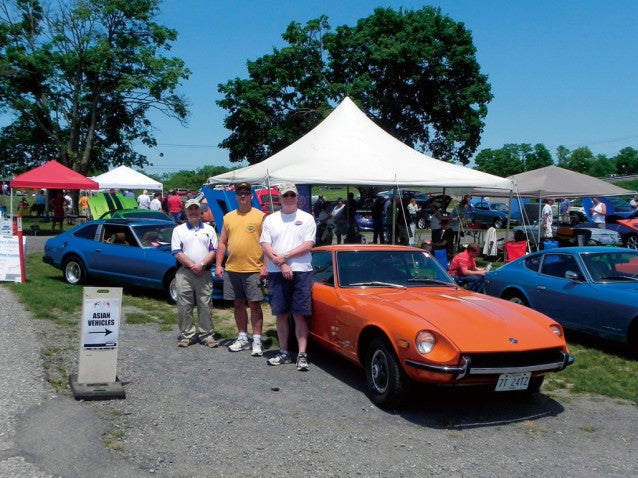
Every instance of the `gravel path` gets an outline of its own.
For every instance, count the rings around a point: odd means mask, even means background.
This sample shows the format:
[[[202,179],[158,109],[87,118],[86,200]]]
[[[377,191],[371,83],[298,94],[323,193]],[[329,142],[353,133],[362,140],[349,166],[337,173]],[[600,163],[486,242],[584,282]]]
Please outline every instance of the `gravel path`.
[[[77,336],[57,332],[52,324],[34,322],[5,287],[0,287],[1,315],[4,326],[0,335],[0,355],[3,365],[0,380],[0,476],[127,477],[281,476],[400,477],[435,476],[638,477],[638,411],[635,403],[592,396],[541,393],[527,399],[503,395],[417,390],[411,403],[398,412],[385,412],[373,406],[363,392],[363,375],[359,369],[314,348],[310,355],[311,369],[306,373],[297,372],[293,366],[268,367],[264,358],[252,358],[248,352],[231,353],[224,347],[212,349],[196,345],[183,350],[176,347],[177,330],[162,333],[155,325],[121,325],[118,370],[128,397],[123,400],[76,402],[70,395],[57,396],[43,379],[40,348],[52,340],[70,342],[66,361],[77,362]],[[104,447],[103,437],[112,440],[111,449]]]

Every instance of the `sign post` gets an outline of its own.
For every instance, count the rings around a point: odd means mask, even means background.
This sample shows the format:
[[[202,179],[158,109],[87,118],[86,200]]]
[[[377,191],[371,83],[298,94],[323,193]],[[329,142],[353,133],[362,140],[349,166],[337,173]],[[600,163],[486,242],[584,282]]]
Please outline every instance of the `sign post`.
[[[77,400],[102,400],[116,398],[125,398],[125,392],[117,377],[117,360],[122,293],[122,288],[102,288],[84,287],[82,320],[80,334],[80,342],[78,374],[69,376],[70,385]]]

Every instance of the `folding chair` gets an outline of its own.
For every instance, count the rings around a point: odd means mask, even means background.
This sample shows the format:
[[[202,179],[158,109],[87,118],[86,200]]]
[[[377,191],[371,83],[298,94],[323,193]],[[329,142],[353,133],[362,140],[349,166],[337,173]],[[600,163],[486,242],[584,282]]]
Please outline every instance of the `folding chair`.
[[[505,262],[510,262],[523,256],[527,254],[527,241],[507,241],[505,244]]]

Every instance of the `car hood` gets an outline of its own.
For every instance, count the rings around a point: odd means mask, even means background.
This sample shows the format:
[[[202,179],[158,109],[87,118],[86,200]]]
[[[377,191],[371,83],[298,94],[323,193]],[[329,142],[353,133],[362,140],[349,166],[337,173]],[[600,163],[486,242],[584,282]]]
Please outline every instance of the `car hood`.
[[[398,291],[379,290],[365,295],[369,307],[373,301],[390,316],[398,314],[423,322],[419,327],[424,329],[435,328],[463,351],[503,351],[504,344],[512,345],[512,339],[516,339],[516,350],[523,350],[527,348],[554,347],[564,345],[563,341],[550,331],[549,325],[556,322],[546,316],[526,307],[493,297],[469,292],[463,289],[445,288],[417,288]]]

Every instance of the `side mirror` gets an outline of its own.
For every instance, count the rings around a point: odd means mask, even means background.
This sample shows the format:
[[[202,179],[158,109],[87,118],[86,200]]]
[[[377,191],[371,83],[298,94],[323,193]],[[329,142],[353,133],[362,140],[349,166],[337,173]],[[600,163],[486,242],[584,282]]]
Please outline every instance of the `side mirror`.
[[[565,278],[574,281],[579,282],[583,281],[583,278],[577,273],[569,270],[565,272]]]

